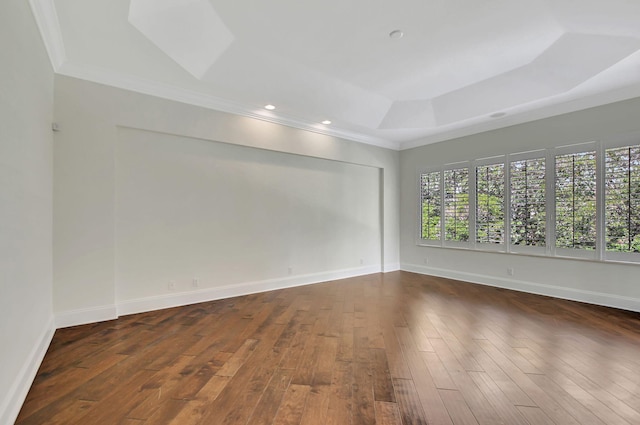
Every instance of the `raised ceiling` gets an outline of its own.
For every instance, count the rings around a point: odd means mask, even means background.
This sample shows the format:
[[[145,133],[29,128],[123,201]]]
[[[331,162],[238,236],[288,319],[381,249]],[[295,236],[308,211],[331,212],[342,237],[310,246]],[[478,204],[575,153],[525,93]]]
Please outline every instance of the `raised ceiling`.
[[[57,73],[224,111],[245,115],[371,144],[401,149],[640,96],[640,1],[636,0],[348,0],[299,1],[295,0],[30,0],[54,67]],[[402,30],[403,37],[389,37],[394,30]],[[275,111],[264,110],[266,103],[276,105]],[[332,125],[319,124],[331,119]]]

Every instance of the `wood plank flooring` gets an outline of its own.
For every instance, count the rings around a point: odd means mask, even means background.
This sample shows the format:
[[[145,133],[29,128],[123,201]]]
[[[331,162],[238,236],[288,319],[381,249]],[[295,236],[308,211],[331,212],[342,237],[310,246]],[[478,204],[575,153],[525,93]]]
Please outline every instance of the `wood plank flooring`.
[[[604,424],[627,425],[640,424],[640,314],[587,305],[404,272],[390,272],[122,317],[118,320],[58,330],[18,418],[17,424],[119,424],[140,425],[163,424],[195,425],[200,424],[354,424],[406,425],[421,424],[507,425],[528,424]]]

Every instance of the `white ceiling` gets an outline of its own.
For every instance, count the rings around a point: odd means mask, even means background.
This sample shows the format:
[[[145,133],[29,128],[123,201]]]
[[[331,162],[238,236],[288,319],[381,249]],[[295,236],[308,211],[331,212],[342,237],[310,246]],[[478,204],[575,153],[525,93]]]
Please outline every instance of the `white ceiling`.
[[[640,0],[325,0],[321,1],[273,0],[30,0],[54,67],[58,73],[224,111],[245,115],[381,146],[402,149],[608,103],[640,95]],[[394,40],[388,34],[400,29],[405,36]],[[271,103],[278,108],[270,112],[262,107]],[[327,118],[332,125],[319,124]]]

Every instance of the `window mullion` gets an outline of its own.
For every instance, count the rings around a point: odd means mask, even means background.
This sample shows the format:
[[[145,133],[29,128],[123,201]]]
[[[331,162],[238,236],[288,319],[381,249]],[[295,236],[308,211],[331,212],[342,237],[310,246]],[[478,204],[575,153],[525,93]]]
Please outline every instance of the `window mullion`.
[[[440,232],[440,236],[441,246],[445,246],[446,234],[446,206],[445,202],[446,196],[446,186],[444,176],[444,170],[440,170],[440,186],[441,184],[440,197],[441,201],[440,204],[441,205],[440,210],[441,217],[440,224],[441,231]]]
[[[545,238],[546,254],[551,256],[555,255],[556,214],[555,201],[555,170],[556,168],[554,151],[550,150],[547,152],[545,161],[547,165],[545,169],[545,185],[546,192],[545,196],[546,202],[546,221]]]
[[[421,229],[422,241],[429,245],[498,250],[509,253],[528,252],[556,256],[582,258],[586,259],[640,262],[637,245],[640,240],[640,219],[637,206],[640,201],[640,145],[608,148],[602,141],[480,159],[472,162],[449,164],[431,172],[421,183],[424,187],[420,210],[427,224]],[[439,214],[439,221],[433,220]]]
[[[628,179],[627,192],[628,211],[627,216],[627,221],[628,243],[628,250],[631,250],[632,244],[632,237],[631,214],[632,203],[631,190],[632,185],[631,183],[632,179],[631,160],[631,148],[628,149],[627,175]]]
[[[605,239],[606,229],[606,212],[605,173],[606,163],[605,150],[601,142],[596,145],[596,247],[596,259],[601,260],[605,260],[606,243]]]
[[[511,166],[510,157],[508,154],[505,159],[504,178],[504,200],[503,198],[504,206],[504,235],[505,251],[510,254],[511,250],[511,216],[512,212],[511,197]]]
[[[469,241],[472,248],[476,248],[477,242],[477,229],[476,225],[477,209],[477,171],[476,164],[472,163],[469,167],[468,178],[468,186],[469,196],[468,194],[469,204],[468,223]]]

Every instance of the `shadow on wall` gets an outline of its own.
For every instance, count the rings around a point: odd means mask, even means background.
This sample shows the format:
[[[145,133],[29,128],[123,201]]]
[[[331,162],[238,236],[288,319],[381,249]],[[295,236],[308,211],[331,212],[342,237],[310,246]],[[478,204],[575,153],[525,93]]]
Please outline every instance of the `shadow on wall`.
[[[196,277],[200,286],[211,287],[298,275],[381,265],[381,201],[380,172],[378,168],[132,129],[120,128],[116,157],[116,271],[117,293],[120,301],[166,294],[168,281],[190,287]]]

